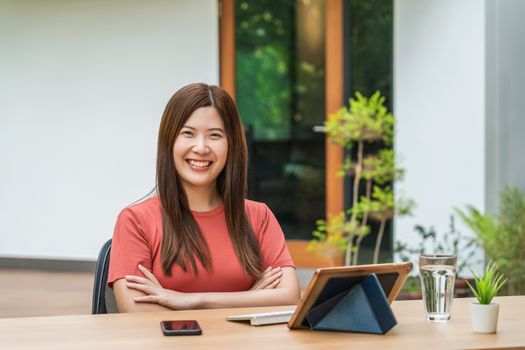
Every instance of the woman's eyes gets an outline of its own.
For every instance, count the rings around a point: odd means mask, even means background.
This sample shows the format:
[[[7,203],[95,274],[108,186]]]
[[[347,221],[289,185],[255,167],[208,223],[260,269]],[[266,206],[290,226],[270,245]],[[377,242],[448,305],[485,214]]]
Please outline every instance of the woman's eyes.
[[[210,134],[209,135],[210,139],[217,140],[223,137],[223,135],[224,134],[215,132]],[[182,130],[180,134],[185,136],[188,137],[193,137],[195,133],[189,130]]]
[[[222,134],[218,133],[212,133],[211,135],[210,133],[210,138],[214,139],[218,139],[222,137]]]

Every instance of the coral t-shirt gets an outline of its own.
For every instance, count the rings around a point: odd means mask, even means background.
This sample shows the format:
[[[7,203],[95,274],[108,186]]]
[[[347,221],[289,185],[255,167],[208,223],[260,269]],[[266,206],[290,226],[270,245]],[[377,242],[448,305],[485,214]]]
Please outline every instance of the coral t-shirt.
[[[171,277],[164,274],[161,263],[162,224],[161,203],[157,196],[123,210],[118,217],[114,232],[111,251],[108,281],[109,287],[115,281],[129,275],[143,276],[136,265],[141,264],[153,273],[164,288],[184,292],[220,292],[243,291],[250,289],[255,281],[243,271],[232,244],[227,227],[224,204],[208,212],[192,212],[193,216],[200,228],[209,249],[212,265],[208,272],[196,258],[198,276],[191,268],[185,273],[179,265],[173,264],[171,270]],[[269,267],[295,267],[288,250],[282,230],[274,215],[265,204],[245,199],[245,210],[260,247],[263,269]]]

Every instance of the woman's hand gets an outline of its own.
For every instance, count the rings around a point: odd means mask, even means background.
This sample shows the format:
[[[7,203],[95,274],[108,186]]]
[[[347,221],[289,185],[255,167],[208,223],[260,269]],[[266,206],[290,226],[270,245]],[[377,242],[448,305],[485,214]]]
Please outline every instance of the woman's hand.
[[[154,303],[177,310],[190,309],[198,308],[198,294],[192,293],[182,293],[167,289],[164,289],[154,275],[139,263],[138,267],[145,277],[134,276],[126,275],[126,284],[128,288],[134,289],[142,292],[148,295],[133,298],[136,303]]]
[[[272,268],[270,265],[263,273],[262,277],[254,283],[250,290],[267,289],[272,289],[276,288],[279,284],[282,276],[282,272],[280,267]]]

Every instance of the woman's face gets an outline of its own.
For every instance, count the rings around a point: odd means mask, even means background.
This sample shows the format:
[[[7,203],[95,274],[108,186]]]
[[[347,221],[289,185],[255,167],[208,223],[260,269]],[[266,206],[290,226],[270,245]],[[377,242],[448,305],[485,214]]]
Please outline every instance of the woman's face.
[[[198,187],[210,187],[210,189],[215,189],[216,179],[223,169],[227,160],[228,146],[227,137],[223,121],[217,111],[214,107],[201,107],[193,112],[180,131],[175,141],[173,148],[173,155],[176,169],[180,177],[185,188]]]

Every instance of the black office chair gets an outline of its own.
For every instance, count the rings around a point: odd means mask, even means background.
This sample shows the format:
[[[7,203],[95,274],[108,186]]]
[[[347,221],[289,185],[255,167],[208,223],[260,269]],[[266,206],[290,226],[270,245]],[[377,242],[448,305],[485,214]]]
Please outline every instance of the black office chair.
[[[102,246],[97,260],[96,267],[93,290],[92,309],[92,314],[98,314],[117,313],[116,301],[113,293],[113,289],[107,286],[108,272],[112,239],[110,239]]]

